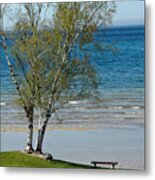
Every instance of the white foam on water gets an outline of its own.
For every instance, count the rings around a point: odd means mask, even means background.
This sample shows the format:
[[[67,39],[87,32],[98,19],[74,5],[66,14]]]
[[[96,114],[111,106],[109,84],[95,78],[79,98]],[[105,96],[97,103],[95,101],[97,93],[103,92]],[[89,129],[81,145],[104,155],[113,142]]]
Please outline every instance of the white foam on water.
[[[81,102],[77,101],[70,101],[69,104],[74,104],[72,105],[76,104],[79,104]]]
[[[73,101],[69,101],[69,105],[70,104],[74,105],[82,103],[83,104],[84,102],[84,104],[89,102],[86,100],[80,100],[76,101],[72,100]]]
[[[123,109],[123,107],[121,106],[109,106],[109,109],[115,109],[113,110],[118,109]]]
[[[135,109],[140,109],[140,107],[138,106],[133,106],[132,109],[137,110]]]
[[[6,102],[0,102],[0,106],[5,106],[6,104]]]

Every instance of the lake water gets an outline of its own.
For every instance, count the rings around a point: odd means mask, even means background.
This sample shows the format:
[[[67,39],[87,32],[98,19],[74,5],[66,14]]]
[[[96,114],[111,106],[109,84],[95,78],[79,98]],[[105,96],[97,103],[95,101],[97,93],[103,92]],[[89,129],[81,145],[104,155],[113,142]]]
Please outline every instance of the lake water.
[[[100,104],[90,100],[81,101],[72,101],[58,113],[61,124],[57,121],[55,117],[51,117],[49,124],[50,127],[70,128],[74,127],[91,129],[90,130],[84,131],[55,130],[47,132],[45,140],[45,151],[52,152],[55,158],[75,161],[78,162],[90,163],[91,160],[115,160],[119,162],[119,167],[137,169],[144,169],[144,79],[144,26],[132,26],[130,27],[118,27],[112,28],[107,31],[100,30],[94,35],[94,39],[103,46],[106,44],[113,44],[114,47],[118,49],[118,53],[115,55],[108,51],[103,53],[99,53],[93,50],[91,45],[87,47],[87,51],[91,52],[91,56],[98,74],[100,75],[100,81],[99,88],[101,93]],[[2,130],[7,127],[7,132],[2,132],[2,150],[10,150],[23,149],[25,146],[26,132],[11,132],[12,127],[26,128],[26,119],[23,110],[15,105],[14,100],[16,96],[15,89],[11,79],[2,48],[0,48],[1,60],[1,124]]]
[[[95,126],[99,126],[106,123],[116,123],[124,121],[124,123],[129,123],[131,122],[143,124],[144,122],[144,26],[131,26],[129,27],[117,27],[106,30],[100,30],[94,34],[94,39],[98,42],[100,42],[101,46],[105,46],[105,44],[113,44],[113,48],[114,47],[118,49],[118,53],[115,55],[109,51],[102,53],[93,50],[91,45],[86,48],[86,52],[87,51],[91,52],[91,57],[94,63],[94,67],[96,68],[97,72],[100,77],[99,87],[100,91],[100,103],[98,103],[87,101],[74,101],[70,102],[68,106],[60,111],[58,114],[60,119],[63,121],[64,125],[87,125],[91,124]],[[26,119],[22,109],[16,106],[14,102],[14,98],[16,97],[15,88],[12,82],[9,71],[2,48],[0,48],[1,56],[1,75],[0,73],[1,81],[1,125],[7,126],[11,125],[12,126],[17,124],[20,125],[26,125]],[[56,118],[52,117],[50,122],[53,126],[53,124],[57,123]],[[76,49],[78,55],[82,55]]]

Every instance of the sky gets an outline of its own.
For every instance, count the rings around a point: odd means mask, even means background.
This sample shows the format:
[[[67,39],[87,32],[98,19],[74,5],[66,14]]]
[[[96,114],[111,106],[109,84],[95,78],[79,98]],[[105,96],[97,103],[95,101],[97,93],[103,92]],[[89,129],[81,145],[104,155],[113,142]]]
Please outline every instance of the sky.
[[[127,25],[140,25],[144,24],[144,1],[142,0],[123,0],[121,1],[116,1],[117,7],[117,13],[114,15],[113,20],[113,24],[114,26]],[[12,21],[7,18],[4,18],[4,25],[5,29],[10,29],[10,28],[12,25]],[[14,4],[11,6],[16,7],[18,6]]]
[[[144,1],[130,0],[123,2],[122,1],[118,1],[117,4],[117,12],[114,17],[113,22],[114,25],[129,25],[144,24]]]

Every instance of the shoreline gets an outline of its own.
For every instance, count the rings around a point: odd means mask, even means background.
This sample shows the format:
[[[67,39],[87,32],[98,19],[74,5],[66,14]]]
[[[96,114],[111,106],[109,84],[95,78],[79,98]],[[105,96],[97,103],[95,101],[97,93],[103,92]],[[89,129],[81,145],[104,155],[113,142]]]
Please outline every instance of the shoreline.
[[[139,120],[135,121],[129,120],[110,121],[106,121],[102,120],[104,121],[99,123],[100,122],[93,123],[91,124],[86,122],[80,123],[75,123],[75,125],[72,121],[70,124],[63,123],[61,124],[49,123],[47,127],[47,131],[57,130],[68,131],[86,131],[102,129],[109,128],[121,128],[133,126],[139,126],[145,128],[145,121],[143,120]],[[10,125],[6,124],[2,125],[1,124],[0,131],[5,133],[6,132],[27,132],[27,124],[20,124],[16,125],[15,123]],[[36,124],[34,122],[34,132],[37,132],[38,128]]]
[[[98,128],[92,127],[79,127],[73,126],[75,127],[47,127],[47,131],[56,130],[62,130],[69,131],[67,130],[74,131],[86,131],[91,130],[95,130]],[[3,133],[8,132],[26,132],[27,130],[27,128],[25,127],[19,127],[15,126],[17,127],[1,127],[1,132],[5,132]],[[35,133],[37,130],[37,128],[34,128]]]

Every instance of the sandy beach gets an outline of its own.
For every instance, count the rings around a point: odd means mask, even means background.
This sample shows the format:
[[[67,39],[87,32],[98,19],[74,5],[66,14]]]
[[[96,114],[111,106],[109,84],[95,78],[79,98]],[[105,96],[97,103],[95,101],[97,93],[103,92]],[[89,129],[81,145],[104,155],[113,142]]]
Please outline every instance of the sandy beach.
[[[105,128],[92,129],[76,128],[57,128],[49,129],[46,134],[45,138],[44,149],[45,152],[53,153],[54,158],[59,159],[71,161],[79,163],[88,164],[93,160],[112,161],[116,161],[119,163],[117,167],[120,168],[131,169],[144,170],[144,127],[137,125],[116,125],[114,126],[105,126]],[[6,131],[1,133],[1,151],[19,150],[23,150],[25,145],[26,137],[26,131]]]

